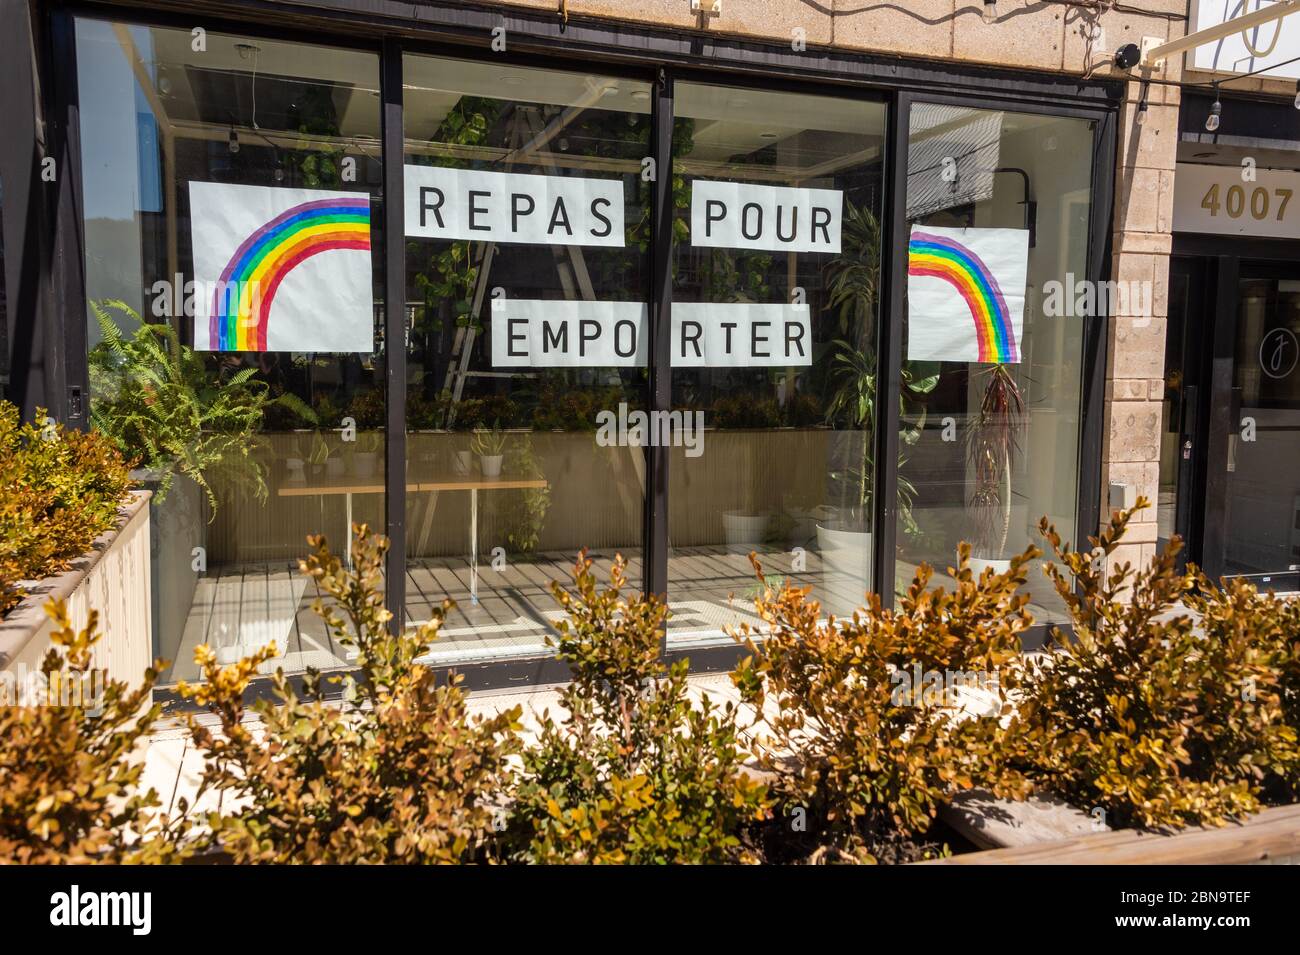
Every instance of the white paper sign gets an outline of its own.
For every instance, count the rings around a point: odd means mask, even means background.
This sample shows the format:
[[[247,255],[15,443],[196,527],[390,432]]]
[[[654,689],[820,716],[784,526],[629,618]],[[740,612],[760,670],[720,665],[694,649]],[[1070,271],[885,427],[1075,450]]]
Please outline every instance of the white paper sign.
[[[189,184],[191,231],[195,284],[195,346],[196,350],[367,353],[373,351],[374,316],[370,246],[370,198],[367,192],[344,192],[193,182]]]
[[[479,240],[506,243],[620,247],[625,244],[623,188],[621,180],[503,173],[407,164],[404,171],[406,236],[453,240]]]
[[[840,252],[843,193],[837,190],[769,186],[697,179],[692,184],[691,217],[691,244],[697,247],[717,247],[779,251],[836,253]]]
[[[1028,257],[1028,231],[1011,229],[961,229],[913,226],[909,243],[908,314],[908,359],[1006,364],[1020,362]]]
[[[625,367],[646,365],[645,334],[648,316],[647,306],[637,302],[492,299],[492,362],[495,367]]]
[[[643,303],[494,299],[492,305],[492,362],[495,367],[644,367],[647,353],[648,308]],[[785,367],[811,364],[811,329],[807,305],[728,303],[677,303],[672,306],[671,357],[673,367]]]
[[[1288,170],[1254,169],[1252,181],[1243,180],[1242,167],[1178,163],[1175,179],[1174,231],[1183,232],[1286,238],[1300,238],[1300,172]]]
[[[672,307],[672,367],[779,367],[811,365],[812,339],[808,305],[732,303],[674,303]]]

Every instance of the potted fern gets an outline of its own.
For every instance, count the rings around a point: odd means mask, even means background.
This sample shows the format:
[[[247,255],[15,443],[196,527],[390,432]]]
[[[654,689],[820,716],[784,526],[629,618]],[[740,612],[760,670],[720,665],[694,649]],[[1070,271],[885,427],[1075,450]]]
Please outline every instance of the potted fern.
[[[168,323],[145,323],[134,309],[117,299],[90,303],[103,338],[88,354],[92,388],[91,420],[94,427],[109,437],[156,488],[156,503],[162,504],[179,475],[192,480],[204,493],[213,514],[218,506],[217,496],[209,478],[218,472],[233,485],[249,488],[260,501],[266,498],[265,467],[256,457],[256,434],[269,407],[281,406],[314,424],[316,415],[296,396],[286,393],[272,398],[267,383],[255,379],[256,368],[210,368],[201,354],[182,344],[174,327]],[[134,331],[127,336],[111,313],[121,316]]]
[[[150,552],[154,656],[175,660],[203,563],[195,563],[196,549],[205,542],[203,512],[206,504],[209,524],[218,510],[217,486],[250,493],[260,500],[266,499],[266,467],[259,458],[257,435],[268,407],[280,407],[314,423],[315,415],[294,395],[271,396],[268,384],[254,378],[255,368],[236,369],[212,362],[181,343],[173,325],[145,323],[134,309],[119,300],[91,301],[102,339],[89,351],[92,426],[111,440],[136,468],[135,476],[155,492],[150,503]]]

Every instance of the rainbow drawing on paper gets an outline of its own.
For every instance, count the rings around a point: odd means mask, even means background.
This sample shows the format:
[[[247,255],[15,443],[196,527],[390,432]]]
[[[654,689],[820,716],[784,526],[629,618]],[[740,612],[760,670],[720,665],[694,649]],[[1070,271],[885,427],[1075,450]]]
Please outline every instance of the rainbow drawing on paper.
[[[974,324],[978,361],[990,363],[1015,363],[1020,360],[1015,325],[1011,308],[995,273],[975,251],[950,235],[914,230],[909,241],[909,276],[937,278],[949,284],[964,303]]]
[[[370,205],[368,195],[312,200],[292,206],[251,233],[240,244],[220,274],[209,314],[209,338],[214,351],[267,351],[267,328],[277,292],[284,278],[301,263],[318,254],[339,249],[370,250]]]

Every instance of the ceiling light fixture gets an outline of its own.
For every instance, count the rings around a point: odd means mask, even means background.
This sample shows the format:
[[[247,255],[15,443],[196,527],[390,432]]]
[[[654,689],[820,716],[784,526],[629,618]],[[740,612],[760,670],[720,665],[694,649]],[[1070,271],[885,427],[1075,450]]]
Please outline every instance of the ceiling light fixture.
[[[1294,105],[1296,109],[1300,110],[1300,80],[1297,80],[1297,90],[1294,102]]]
[[[983,6],[982,19],[984,23],[989,24],[993,23],[998,19],[997,0],[983,0]]]
[[[237,133],[233,127],[230,130],[228,141],[228,149],[231,154],[237,154],[240,150],[240,144]]]

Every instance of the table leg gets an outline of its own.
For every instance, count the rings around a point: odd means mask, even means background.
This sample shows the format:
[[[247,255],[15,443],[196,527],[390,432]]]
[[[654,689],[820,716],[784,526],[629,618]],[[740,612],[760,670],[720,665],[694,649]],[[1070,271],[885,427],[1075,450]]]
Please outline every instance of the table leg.
[[[477,577],[477,488],[471,488],[470,556],[471,568],[471,604],[478,606]]]
[[[350,491],[345,494],[345,517],[344,552],[345,566],[350,569],[352,565],[350,550],[350,544],[352,531],[353,515],[353,497]]]

